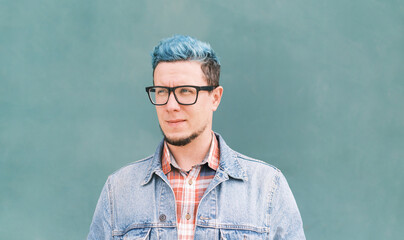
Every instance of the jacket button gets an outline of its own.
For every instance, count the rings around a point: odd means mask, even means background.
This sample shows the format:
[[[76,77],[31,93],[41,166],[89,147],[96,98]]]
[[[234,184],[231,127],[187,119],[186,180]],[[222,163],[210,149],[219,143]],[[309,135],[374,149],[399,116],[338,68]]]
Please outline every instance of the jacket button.
[[[165,214],[162,214],[159,216],[159,220],[162,222],[166,221],[166,215]]]

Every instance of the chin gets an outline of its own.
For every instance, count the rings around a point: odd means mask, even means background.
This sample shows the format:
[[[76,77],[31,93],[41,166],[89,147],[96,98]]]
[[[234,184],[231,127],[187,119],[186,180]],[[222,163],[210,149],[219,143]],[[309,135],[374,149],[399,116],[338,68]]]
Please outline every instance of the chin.
[[[166,142],[172,145],[177,146],[184,146],[188,144],[198,137],[203,133],[207,126],[205,125],[198,131],[196,131],[192,133],[186,133],[182,134],[177,132],[172,134],[166,133],[160,126],[160,129],[163,135]]]
[[[185,146],[188,144],[197,137],[198,137],[198,134],[195,134],[195,133],[188,136],[176,137],[168,136],[164,134],[163,133],[165,141],[170,144],[176,146]]]
[[[199,131],[189,134],[167,134],[160,128],[166,142],[171,145],[178,146],[185,146],[191,142],[200,135],[203,131]]]

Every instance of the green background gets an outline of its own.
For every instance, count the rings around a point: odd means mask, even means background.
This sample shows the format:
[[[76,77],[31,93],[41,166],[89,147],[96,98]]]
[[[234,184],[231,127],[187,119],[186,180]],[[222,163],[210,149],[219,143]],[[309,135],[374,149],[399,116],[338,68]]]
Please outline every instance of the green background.
[[[176,34],[187,34],[211,43],[222,63],[221,84],[224,88],[223,100],[214,117],[214,130],[222,134],[232,148],[247,155],[264,160],[280,168],[287,177],[303,217],[305,232],[308,239],[400,239],[404,234],[404,80],[404,1],[349,0],[331,1],[319,0],[217,1],[83,1],[79,0],[65,1],[46,0],[30,1],[0,1],[0,239],[32,239],[82,239],[86,237],[98,196],[108,175],[120,167],[153,153],[161,138],[154,108],[147,99],[144,87],[152,83],[150,52],[160,39]]]

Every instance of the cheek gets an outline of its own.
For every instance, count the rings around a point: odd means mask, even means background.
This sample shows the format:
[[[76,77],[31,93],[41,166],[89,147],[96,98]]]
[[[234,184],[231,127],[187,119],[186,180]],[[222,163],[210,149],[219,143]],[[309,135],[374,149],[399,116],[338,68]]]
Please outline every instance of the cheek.
[[[158,119],[158,120],[160,123],[163,117],[163,111],[160,109],[156,108],[156,112]]]
[[[209,119],[211,114],[211,110],[210,110],[209,106],[203,106],[199,109],[198,109],[194,116],[197,121],[201,123],[199,124],[205,124]]]

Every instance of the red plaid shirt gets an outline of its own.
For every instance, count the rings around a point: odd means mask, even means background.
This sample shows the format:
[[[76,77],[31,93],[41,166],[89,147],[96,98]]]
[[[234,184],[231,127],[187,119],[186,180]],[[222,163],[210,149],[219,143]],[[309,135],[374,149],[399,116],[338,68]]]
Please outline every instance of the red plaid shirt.
[[[192,167],[190,171],[186,172],[179,167],[174,158],[170,153],[169,148],[165,142],[164,145],[162,160],[162,170],[167,177],[174,191],[175,195],[177,211],[178,237],[179,240],[191,240],[194,238],[195,220],[199,203],[204,193],[214,176],[219,165],[220,157],[220,152],[217,140],[214,134],[213,135],[210,149],[202,162]]]

